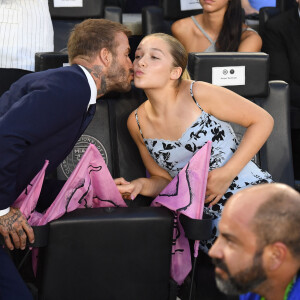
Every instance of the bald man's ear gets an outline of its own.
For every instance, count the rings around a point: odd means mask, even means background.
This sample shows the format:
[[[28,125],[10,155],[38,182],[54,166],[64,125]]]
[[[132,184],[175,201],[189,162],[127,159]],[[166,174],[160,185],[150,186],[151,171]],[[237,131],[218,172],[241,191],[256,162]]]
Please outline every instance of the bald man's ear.
[[[179,79],[182,73],[182,68],[180,67],[174,67],[171,72],[171,79],[175,80]]]
[[[112,60],[112,55],[110,51],[106,48],[102,48],[99,53],[99,57],[101,62],[102,62],[102,64],[106,66],[106,67],[110,65]]]
[[[287,256],[288,249],[286,245],[280,242],[276,242],[276,243],[267,246],[265,250],[266,259],[265,263],[265,267],[271,272],[277,270],[284,262]]]

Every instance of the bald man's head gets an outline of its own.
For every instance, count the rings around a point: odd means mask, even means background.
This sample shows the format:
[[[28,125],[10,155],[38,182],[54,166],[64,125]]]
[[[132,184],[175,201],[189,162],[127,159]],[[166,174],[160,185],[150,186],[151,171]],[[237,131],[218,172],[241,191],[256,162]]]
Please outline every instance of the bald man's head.
[[[249,225],[249,228],[257,235],[257,243],[262,247],[277,242],[281,242],[285,244],[294,256],[300,259],[300,194],[289,186],[277,183],[271,184],[263,184],[248,188],[231,197],[225,207],[226,211],[239,218],[243,218],[243,222]]]

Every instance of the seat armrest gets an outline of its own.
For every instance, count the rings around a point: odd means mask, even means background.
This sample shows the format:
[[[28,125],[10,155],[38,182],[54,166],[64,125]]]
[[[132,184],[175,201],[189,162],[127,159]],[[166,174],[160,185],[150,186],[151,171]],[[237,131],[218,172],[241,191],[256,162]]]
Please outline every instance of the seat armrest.
[[[212,217],[208,215],[204,214],[202,219],[198,220],[199,219],[192,219],[182,214],[181,214],[179,218],[182,226],[185,232],[185,236],[190,239],[193,240],[207,240],[211,238],[212,237],[213,221]]]

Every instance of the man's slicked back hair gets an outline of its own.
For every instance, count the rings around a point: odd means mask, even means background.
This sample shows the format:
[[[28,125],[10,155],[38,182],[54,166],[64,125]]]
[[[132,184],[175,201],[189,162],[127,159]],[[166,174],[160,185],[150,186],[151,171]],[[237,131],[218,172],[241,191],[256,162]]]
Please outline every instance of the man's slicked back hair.
[[[115,40],[115,35],[118,33],[124,33],[128,38],[131,34],[131,31],[126,27],[119,23],[104,19],[88,19],[74,26],[73,30],[71,32],[68,42],[68,50],[69,60],[71,65],[75,57],[79,56],[83,56],[87,59],[93,59],[96,55],[101,49],[106,48],[112,53],[115,54],[115,50],[118,45]]]

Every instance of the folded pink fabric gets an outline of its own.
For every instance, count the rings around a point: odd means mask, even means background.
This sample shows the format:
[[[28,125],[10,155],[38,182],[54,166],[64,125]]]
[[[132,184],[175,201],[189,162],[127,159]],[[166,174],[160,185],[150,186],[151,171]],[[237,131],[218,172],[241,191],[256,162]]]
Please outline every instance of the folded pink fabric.
[[[57,219],[66,213],[74,210],[78,208],[109,207],[127,207],[118,190],[102,156],[94,145],[90,144],[76,167],[64,185],[62,189],[50,207],[42,214],[34,211],[40,193],[44,178],[45,171],[49,162],[46,161],[41,171],[36,176],[31,183],[16,200],[13,206],[19,208],[28,219],[28,223],[33,226],[43,225],[53,220]]]
[[[15,202],[13,206],[19,208],[28,220],[28,223],[33,226],[44,225],[53,220],[57,219],[66,213],[79,208],[108,207],[126,207],[126,204],[122,198],[100,153],[94,145],[90,144],[80,161],[68,179],[60,192],[50,207],[43,213],[36,212],[35,209],[41,190],[48,162],[47,160],[42,169],[18,198]],[[191,269],[191,260],[188,240],[184,236],[183,231],[178,218],[181,212],[191,218],[201,219],[202,218],[210,156],[211,142],[208,142],[203,148],[198,151],[190,161],[169,184],[152,203],[152,206],[164,206],[176,213],[174,225],[174,240],[172,252],[172,258],[171,275],[178,284],[182,284]],[[33,268],[36,272],[37,262],[37,249],[33,249]],[[198,246],[194,248],[198,250]]]
[[[50,207],[44,213],[40,213],[34,210],[36,206],[41,190],[48,161],[46,161],[42,169],[18,198],[15,202],[13,206],[19,208],[28,220],[28,223],[32,226],[44,225],[53,220],[57,219],[66,213],[79,208],[112,207],[127,207],[118,190],[102,156],[94,145],[90,144],[76,167],[64,185],[62,189]],[[37,254],[37,249],[33,249],[33,268],[36,272],[37,262],[36,256]]]
[[[171,276],[179,285],[181,285],[191,270],[191,261],[189,244],[179,221],[179,216],[181,213],[193,219],[202,219],[209,166],[211,147],[211,142],[209,141],[195,154],[189,162],[178,174],[152,202],[152,206],[164,206],[175,212],[175,223],[173,237]],[[198,254],[199,241],[195,242],[194,256],[196,257]]]

